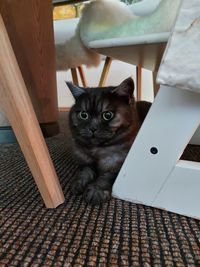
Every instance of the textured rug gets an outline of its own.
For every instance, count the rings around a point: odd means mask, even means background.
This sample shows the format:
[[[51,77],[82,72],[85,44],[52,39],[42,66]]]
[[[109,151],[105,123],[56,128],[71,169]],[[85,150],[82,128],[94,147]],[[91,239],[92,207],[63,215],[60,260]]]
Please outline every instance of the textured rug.
[[[65,126],[64,133],[47,140],[48,146],[64,191],[66,202],[56,209],[46,209],[39,194],[22,154],[17,144],[0,146],[0,267],[5,266],[91,266],[200,266],[200,221],[146,206],[134,204],[114,198],[100,207],[91,207],[84,202],[81,197],[73,197],[69,189],[70,183],[77,170],[77,166],[71,155],[70,137]],[[184,155],[185,158],[200,161],[200,147],[192,146],[187,149]]]

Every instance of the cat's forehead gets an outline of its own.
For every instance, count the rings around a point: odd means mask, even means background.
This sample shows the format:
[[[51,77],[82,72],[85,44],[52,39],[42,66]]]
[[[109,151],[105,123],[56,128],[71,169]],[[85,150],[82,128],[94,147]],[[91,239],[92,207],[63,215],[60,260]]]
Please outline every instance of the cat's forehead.
[[[97,88],[99,89],[94,89],[90,90],[89,92],[82,97],[80,103],[79,103],[82,109],[82,110],[99,113],[100,112],[110,109],[113,106],[111,93],[107,90],[101,90],[101,88]]]

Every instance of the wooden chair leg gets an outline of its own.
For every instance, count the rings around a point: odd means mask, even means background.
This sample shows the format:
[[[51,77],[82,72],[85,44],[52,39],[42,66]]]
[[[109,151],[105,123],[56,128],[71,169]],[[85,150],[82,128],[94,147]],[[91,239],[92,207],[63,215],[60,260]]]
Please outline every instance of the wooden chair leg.
[[[108,57],[106,57],[106,58],[103,69],[100,79],[99,83],[99,87],[103,87],[105,85],[106,79],[108,75],[109,70],[112,62],[112,58]]]
[[[153,83],[154,97],[155,97],[160,87],[160,85],[156,83],[157,73],[157,71],[153,71],[152,73],[153,79]]]
[[[71,72],[73,84],[78,85],[79,85],[78,77],[76,68],[71,68]]]
[[[0,97],[1,105],[5,113],[11,124],[16,136],[23,153],[32,173],[39,190],[47,208],[54,208],[64,202],[64,196],[50,156],[42,134],[30,99],[15,56],[1,16],[0,14]]]
[[[88,83],[87,83],[84,71],[82,66],[78,66],[78,69],[79,73],[82,83],[82,84],[84,87],[88,87]]]
[[[142,91],[142,68],[139,64],[136,68],[136,80],[137,84],[136,99],[137,101],[141,101]]]

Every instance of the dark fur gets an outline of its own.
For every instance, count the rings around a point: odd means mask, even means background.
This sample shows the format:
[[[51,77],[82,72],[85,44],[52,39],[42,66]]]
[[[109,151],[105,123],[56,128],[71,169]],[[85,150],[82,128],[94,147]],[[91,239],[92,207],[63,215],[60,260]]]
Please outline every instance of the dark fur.
[[[132,79],[128,78],[117,87],[93,88],[88,88],[84,89],[68,83],[70,89],[76,100],[75,104],[70,111],[69,122],[74,144],[74,154],[79,164],[80,170],[71,187],[73,194],[83,194],[86,201],[92,204],[98,204],[108,199],[111,194],[112,186],[121,167],[131,146],[143,120],[150,106],[144,103],[135,103],[133,96],[134,84]],[[110,111],[114,112],[114,116],[112,120],[103,122],[102,115],[103,111]],[[80,111],[86,111],[90,115],[89,119],[85,121],[80,119],[78,115]]]

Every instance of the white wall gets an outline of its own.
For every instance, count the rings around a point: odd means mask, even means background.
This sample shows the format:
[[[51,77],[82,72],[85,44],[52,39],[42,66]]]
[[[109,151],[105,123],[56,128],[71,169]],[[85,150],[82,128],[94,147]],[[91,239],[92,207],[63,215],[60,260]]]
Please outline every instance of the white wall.
[[[132,76],[135,81],[135,66],[115,60],[112,62],[106,85],[117,85],[121,83],[125,78]],[[58,103],[59,107],[68,108],[72,106],[74,102],[73,98],[71,94],[68,90],[67,86],[65,83],[66,80],[71,81],[71,71],[62,72],[57,72],[57,81]],[[142,94],[142,99],[145,100],[152,101],[153,99],[152,76],[150,71],[144,70],[143,71]],[[87,68],[83,67],[85,72],[85,73],[89,86],[96,86],[98,85],[103,66],[104,62],[103,60],[101,64],[98,68]],[[5,126],[9,125],[9,123],[1,110],[0,111],[0,125]]]
[[[111,63],[111,67],[108,76],[106,85],[117,85],[121,83],[125,79],[131,76],[133,77],[134,81],[136,81],[135,76],[135,66],[122,62],[115,60]],[[66,72],[62,71],[63,72],[57,72],[57,83],[58,97],[58,101],[59,107],[70,107],[73,103],[73,98],[68,90],[67,86],[64,81],[72,81],[70,70]],[[143,70],[142,93],[142,99],[144,100],[153,101],[153,95],[152,76],[151,71]],[[85,73],[89,86],[98,86],[99,81],[103,66],[104,62],[103,60],[101,64],[98,68],[84,68]]]

